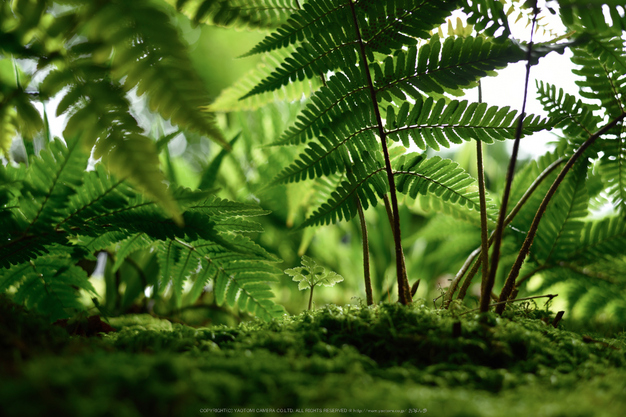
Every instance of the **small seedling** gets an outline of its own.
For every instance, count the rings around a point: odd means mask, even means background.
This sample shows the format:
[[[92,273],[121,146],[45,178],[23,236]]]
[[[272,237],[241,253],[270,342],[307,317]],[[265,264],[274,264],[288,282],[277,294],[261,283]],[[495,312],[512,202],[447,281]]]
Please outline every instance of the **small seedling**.
[[[301,290],[311,289],[308,307],[308,310],[311,310],[313,294],[313,290],[316,285],[323,285],[329,287],[335,286],[333,285],[344,280],[342,276],[332,271],[327,271],[324,267],[319,265],[311,258],[305,255],[304,255],[301,262],[303,266],[284,270],[285,273],[293,277],[293,281],[299,282],[298,289]]]

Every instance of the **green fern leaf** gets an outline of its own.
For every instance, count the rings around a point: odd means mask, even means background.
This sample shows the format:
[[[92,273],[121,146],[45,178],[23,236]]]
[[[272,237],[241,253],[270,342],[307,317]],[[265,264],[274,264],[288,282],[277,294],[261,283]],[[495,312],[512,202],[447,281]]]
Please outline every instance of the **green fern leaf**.
[[[370,205],[375,207],[382,196],[388,193],[389,188],[384,166],[369,155],[364,153],[360,162],[354,164],[351,171],[347,172],[346,177],[331,195],[329,199],[317,209],[300,225],[298,229],[310,226],[328,224],[343,220],[347,221],[353,218],[357,213],[356,198],[360,201],[365,211]]]
[[[599,171],[603,180],[607,187],[606,192],[610,197],[613,204],[623,213],[626,209],[626,132],[624,132],[624,126],[621,125],[622,132],[616,139],[604,141],[602,148],[603,154],[600,160]]]
[[[537,84],[539,99],[542,105],[551,118],[561,121],[557,127],[562,128],[567,136],[571,138],[587,138],[595,132],[601,122],[601,118],[593,114],[594,107],[584,103],[573,96],[565,93],[562,89],[557,90],[555,86],[538,81]]]
[[[159,263],[161,278],[158,288],[162,292],[168,283],[172,284],[174,303],[179,309],[182,305],[183,286],[188,277],[197,270],[200,261],[198,255],[195,251],[180,245],[177,242],[169,240],[160,244],[157,250],[157,258]]]
[[[453,101],[446,105],[446,101],[442,98],[436,102],[430,97],[424,100],[418,95],[412,108],[406,101],[396,114],[396,109],[389,105],[386,118],[388,137],[396,141],[401,140],[405,147],[410,147],[409,136],[420,149],[432,148],[438,151],[441,147],[450,148],[450,142],[458,144],[468,140],[476,139],[488,143],[492,143],[496,140],[515,139],[517,122],[516,117],[517,111],[511,111],[509,107],[499,108],[495,106],[489,107],[484,103],[473,103]],[[528,115],[524,120],[522,134],[527,135],[542,130],[551,129],[554,124],[552,120],[542,118],[538,116]]]
[[[597,262],[601,260],[608,260],[623,255],[623,249],[626,244],[626,223],[620,216],[593,221],[585,222],[581,231],[581,238],[579,244],[569,253],[568,258],[574,261],[585,262]]]
[[[284,273],[292,277],[293,281],[298,282],[298,289],[303,290],[310,289],[318,285],[322,285],[327,287],[331,287],[345,279],[342,276],[333,271],[329,270],[318,264],[311,258],[303,254],[301,262],[303,266],[284,270]]]
[[[306,78],[302,80],[295,80],[274,91],[261,93],[242,99],[247,93],[262,81],[270,76],[280,64],[294,52],[295,48],[290,47],[265,54],[257,67],[249,71],[232,85],[222,91],[213,103],[209,105],[208,110],[218,112],[226,112],[242,110],[253,110],[275,101],[292,101],[299,100],[303,97],[309,97],[322,86],[321,77]]]
[[[258,29],[274,29],[286,22],[290,15],[299,10],[297,1],[292,0],[177,0],[165,0],[170,4],[176,7],[194,22],[227,27]]]
[[[112,272],[116,272],[121,266],[129,255],[136,251],[149,248],[153,245],[154,241],[146,236],[145,234],[135,234],[118,243],[115,258],[115,262],[111,268]]]
[[[581,220],[588,215],[588,196],[586,184],[587,163],[580,163],[568,175],[549,204],[539,226],[532,249],[532,254],[536,260],[542,264],[550,263],[567,258],[568,254],[578,245],[583,225]]]
[[[363,108],[362,112],[358,110],[343,115],[338,122],[332,124],[327,128],[322,129],[316,141],[309,142],[306,148],[290,166],[282,170],[273,180],[273,184],[293,182],[305,180],[307,177],[311,179],[334,174],[338,172],[344,172],[351,169],[352,161],[360,159],[362,154],[369,153],[376,156],[378,160],[382,160],[382,156],[378,153],[371,152],[378,147],[378,140],[374,134],[376,124],[374,112]]]
[[[473,25],[477,31],[484,31],[484,33],[491,36],[495,35],[498,31],[503,30],[498,36],[504,38],[509,37],[511,33],[508,24],[508,20],[503,8],[504,3],[498,1],[486,0],[463,0],[463,10],[468,16],[468,22]]]
[[[216,272],[214,291],[218,306],[226,303],[231,306],[237,305],[242,310],[249,311],[266,320],[283,315],[285,310],[274,303],[271,299],[273,295],[267,282],[278,282],[276,276],[280,271],[275,267],[267,264],[263,265],[258,262],[252,262],[243,260],[222,262],[215,266]]]
[[[293,14],[286,23],[281,26],[277,31],[269,35],[262,41],[244,56],[248,56],[259,53],[268,52],[295,44],[305,38],[309,38],[319,33],[321,27],[327,27],[342,17],[347,18],[348,4],[339,0],[320,0],[322,1],[310,2],[303,5],[302,9]]]
[[[397,178],[396,185],[399,192],[408,195],[414,199],[420,194],[432,194],[443,201],[447,201],[479,211],[480,207],[479,195],[476,181],[455,162],[436,156],[428,159],[422,154],[409,154],[403,156],[394,162],[394,177]]]
[[[49,149],[41,152],[38,158],[34,159],[28,172],[28,176],[25,182],[20,201],[21,212],[29,224],[23,234],[36,234],[48,228],[50,224],[57,224],[62,220],[67,208],[68,199],[76,193],[76,189],[81,186],[85,169],[87,165],[87,155],[83,153],[77,141],[70,141],[67,148],[61,141],[57,140],[50,144]]]
[[[54,70],[46,77],[41,87],[45,94],[54,95],[59,88],[68,85],[73,85],[62,100],[57,109],[57,115],[69,108],[72,114],[67,123],[64,133],[67,138],[78,138],[90,148],[95,143],[94,157],[103,159],[109,169],[121,179],[128,179],[134,183],[149,196],[155,199],[180,223],[181,218],[179,209],[166,188],[164,175],[159,169],[159,161],[154,142],[142,134],[142,130],[129,112],[130,104],[120,86],[107,80],[97,81],[107,76],[104,69],[88,63],[84,63],[72,68],[73,72]]]
[[[27,307],[48,315],[51,321],[73,316],[76,310],[83,311],[84,307],[79,300],[79,294],[78,289],[83,289],[96,296],[95,291],[83,269],[67,263],[68,258],[48,257],[42,257],[37,260],[15,266],[9,269],[0,269],[0,290],[4,291],[11,286],[16,286],[16,291],[12,299],[18,303],[22,303]]]
[[[453,203],[449,200],[443,200],[432,194],[419,194],[414,198],[406,197],[406,203],[413,211],[423,215],[434,214],[444,214],[456,219],[466,222],[476,227],[481,227],[480,212],[466,205],[461,205]],[[489,204],[488,211],[489,227],[493,230],[495,226],[495,220],[497,217],[497,207],[493,204]]]
[[[576,81],[577,86],[581,87],[580,93],[583,98],[599,100],[605,112],[613,119],[622,113],[624,107],[623,96],[626,89],[626,80],[623,75],[626,71],[626,58],[624,42],[620,37],[605,39],[599,39],[591,38],[585,43],[585,47],[572,48],[573,52],[572,62],[580,67],[571,71],[585,79]]]
[[[87,36],[94,41],[100,41],[115,49],[112,64],[112,74],[119,79],[124,78],[124,89],[130,90],[136,87],[137,95],[147,94],[150,108],[180,126],[206,135],[226,147],[229,145],[217,128],[212,115],[201,108],[211,103],[202,81],[193,69],[186,47],[168,15],[148,1],[113,1],[102,4],[95,3],[84,13],[90,13]]]

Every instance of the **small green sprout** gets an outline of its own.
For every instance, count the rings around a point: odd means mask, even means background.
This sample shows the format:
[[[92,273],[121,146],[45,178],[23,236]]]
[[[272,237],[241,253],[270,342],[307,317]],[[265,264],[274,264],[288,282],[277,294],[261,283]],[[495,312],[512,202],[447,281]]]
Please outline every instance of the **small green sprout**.
[[[301,262],[303,266],[284,270],[285,273],[293,277],[293,281],[299,282],[298,289],[301,290],[311,289],[309,301],[308,309],[311,310],[314,287],[319,284],[329,287],[331,287],[345,279],[342,276],[332,271],[328,271],[322,266],[317,265],[313,259],[305,255],[304,255]]]

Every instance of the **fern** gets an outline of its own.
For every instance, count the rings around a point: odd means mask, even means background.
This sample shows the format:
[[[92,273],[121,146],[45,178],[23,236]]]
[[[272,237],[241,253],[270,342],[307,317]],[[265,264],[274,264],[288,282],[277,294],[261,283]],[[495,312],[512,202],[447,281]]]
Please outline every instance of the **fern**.
[[[279,89],[293,81],[322,77],[325,85],[314,94],[293,127],[287,129],[273,145],[306,144],[306,148],[295,161],[275,178],[274,184],[293,182],[339,174],[347,175],[326,201],[301,226],[325,224],[339,220],[349,220],[357,214],[357,201],[366,209],[390,193],[392,210],[390,220],[398,217],[396,191],[405,192],[414,197],[419,193],[431,193],[442,200],[478,209],[478,193],[465,191],[473,181],[455,165],[435,159],[422,164],[421,157],[392,164],[387,147],[387,139],[401,141],[405,147],[410,146],[409,138],[422,149],[438,149],[467,140],[480,140],[489,143],[515,137],[516,112],[464,101],[450,101],[449,95],[463,96],[463,90],[476,86],[479,79],[508,64],[526,58],[521,44],[508,39],[499,41],[483,36],[449,37],[442,42],[438,35],[430,35],[461,2],[358,1],[326,1],[306,5],[285,24],[251,50],[248,54],[267,53],[287,47],[295,49],[276,69],[243,96],[243,100]],[[464,6],[478,28],[492,34],[501,26],[507,31],[506,18],[491,28],[492,18],[482,4],[472,3]],[[524,122],[524,134],[551,128],[555,121],[529,116]],[[402,274],[399,222],[394,227],[400,298],[406,298]],[[503,16],[500,6],[491,5],[489,9]],[[383,123],[380,107],[386,108],[386,117]]]
[[[131,89],[140,96],[145,94],[150,108],[179,126],[206,135],[228,148],[228,144],[217,128],[212,114],[202,109],[211,103],[202,82],[193,69],[185,46],[167,14],[156,3],[146,0],[131,2],[113,0],[102,2],[76,1],[59,8],[52,2],[40,0],[27,7],[28,1],[3,5],[2,13],[11,21],[2,49],[15,57],[35,61],[38,71],[51,70],[33,96],[46,100],[63,93],[56,113],[69,115],[65,136],[71,140],[77,138],[89,149],[95,145],[95,157],[104,157],[107,166],[121,178],[128,178],[163,206],[178,222],[182,221],[179,210],[165,186],[154,145],[145,135],[132,114],[126,94]],[[16,133],[29,137],[40,131],[44,124],[18,79],[12,91],[3,91],[7,107],[3,105],[0,114],[5,122],[0,137],[0,147],[6,151],[8,139]]]
[[[293,52],[293,47],[270,52],[263,56],[257,67],[251,70],[232,85],[222,91],[215,101],[209,105],[208,109],[217,112],[221,111],[225,112],[243,110],[254,110],[267,104],[276,101],[292,101],[311,96],[315,91],[319,89],[322,83],[319,77],[309,79],[295,80],[284,86],[279,90],[257,94],[243,99],[241,99],[248,91],[272,73],[279,64]]]
[[[1,220],[3,225],[0,248],[0,289],[15,291],[15,299],[54,318],[70,317],[72,311],[85,308],[79,301],[77,288],[94,292],[84,271],[76,266],[77,262],[97,251],[118,247],[115,271],[129,254],[139,249],[153,248],[157,251],[161,273],[160,294],[171,283],[174,305],[181,307],[185,282],[203,270],[202,281],[214,277],[217,300],[257,314],[266,319],[282,314],[282,308],[273,304],[271,291],[267,283],[276,281],[275,273],[280,273],[272,265],[277,259],[240,233],[261,232],[260,225],[246,218],[263,215],[267,212],[255,206],[220,199],[205,191],[192,191],[181,188],[173,191],[172,196],[182,211],[185,227],[178,227],[155,202],[144,197],[128,184],[112,177],[99,165],[92,171],[84,173],[88,158],[75,140],[67,146],[56,140],[33,161],[28,169],[4,167],[0,173],[13,186],[0,188]]]
[[[299,9],[298,2],[294,0],[179,0],[165,0],[169,3],[176,6],[178,10],[182,12],[196,23],[202,23],[228,27],[247,28],[274,29],[284,23],[290,15]]]

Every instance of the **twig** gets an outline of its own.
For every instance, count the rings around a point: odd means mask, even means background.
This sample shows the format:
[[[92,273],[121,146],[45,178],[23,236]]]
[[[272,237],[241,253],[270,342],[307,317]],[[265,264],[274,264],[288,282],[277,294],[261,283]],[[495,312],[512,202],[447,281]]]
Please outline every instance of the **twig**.
[[[496,302],[488,305],[491,307],[513,302],[524,301],[541,298],[549,298],[548,302],[552,300],[554,298],[558,296],[558,294],[547,294],[549,295],[534,296],[516,299]],[[481,307],[473,309],[472,309],[459,314],[459,316],[475,311],[477,311],[481,309]]]

